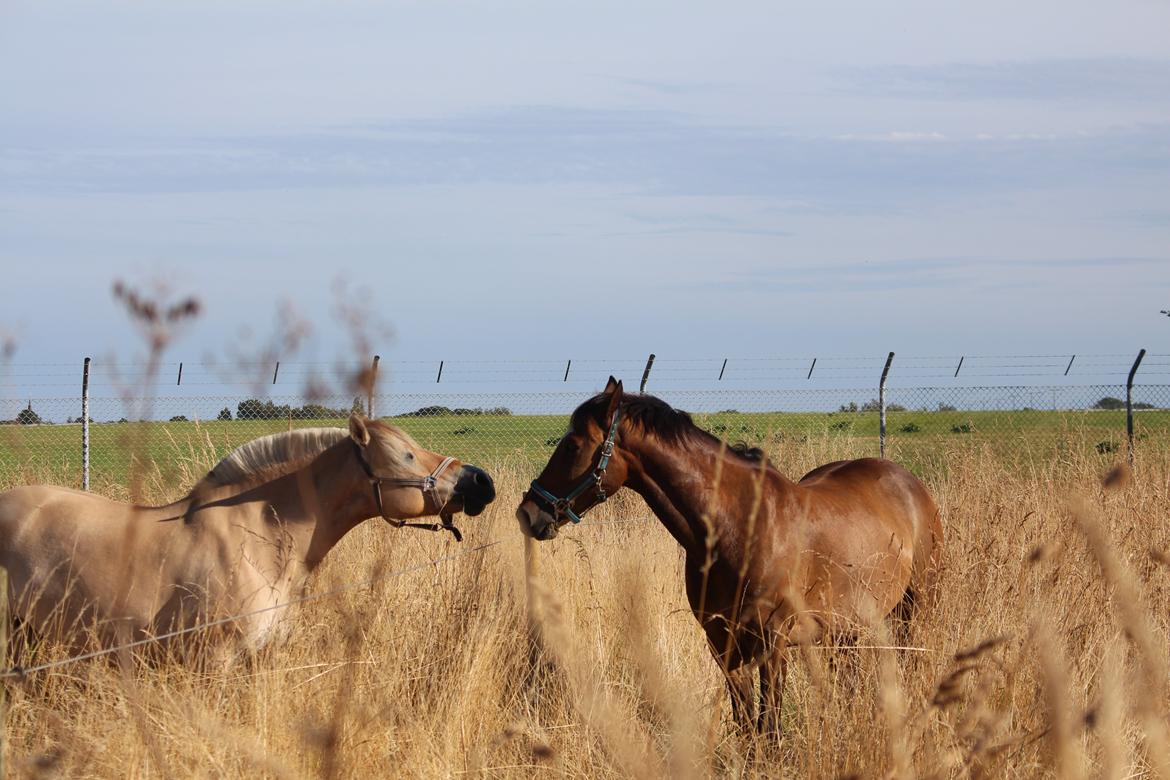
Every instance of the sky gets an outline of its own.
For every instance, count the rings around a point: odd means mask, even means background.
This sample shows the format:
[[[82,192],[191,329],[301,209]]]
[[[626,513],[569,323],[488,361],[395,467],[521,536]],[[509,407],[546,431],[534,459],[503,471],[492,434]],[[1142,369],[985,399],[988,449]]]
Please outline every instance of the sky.
[[[111,293],[113,281],[200,299],[204,312],[173,345],[170,358],[194,360],[256,348],[276,331],[280,306],[292,305],[314,330],[299,359],[328,361],[354,347],[336,309],[360,310],[383,361],[408,361],[741,356],[1030,354],[1170,352],[1170,213],[1170,5],[1163,2],[835,2],[800,4],[559,3],[41,2],[7,1],[0,10],[0,330],[16,343],[15,363],[70,363],[85,355],[139,355],[142,343]]]

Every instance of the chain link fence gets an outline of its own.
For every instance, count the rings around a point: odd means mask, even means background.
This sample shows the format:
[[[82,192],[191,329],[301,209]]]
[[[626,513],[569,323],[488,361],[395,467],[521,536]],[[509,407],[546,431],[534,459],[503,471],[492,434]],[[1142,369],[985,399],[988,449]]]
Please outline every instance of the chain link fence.
[[[98,396],[89,400],[89,455],[94,486],[100,489],[125,484],[136,461],[155,471],[164,483],[187,484],[234,447],[260,436],[297,427],[344,426],[351,411],[372,412],[410,432],[424,447],[493,469],[509,465],[529,472],[543,463],[566,428],[569,413],[597,389],[547,392],[426,392],[379,394],[371,397],[282,395],[262,398],[246,394],[160,396],[145,400]],[[987,448],[1004,458],[1039,463],[1074,454],[1113,460],[1127,456],[1126,385],[1097,384],[1056,386],[893,387],[885,392],[886,455],[919,470],[943,464],[948,456],[960,449]],[[697,424],[723,439],[760,446],[772,453],[781,446],[830,441],[852,455],[878,455],[881,421],[879,391],[856,388],[777,389],[720,388],[703,390],[661,389],[654,394],[693,415]],[[81,399],[61,396],[0,401],[12,416],[0,428],[0,488],[31,481],[81,486],[83,481]],[[1170,441],[1170,384],[1146,384],[1132,387],[1133,444],[1137,452]]]

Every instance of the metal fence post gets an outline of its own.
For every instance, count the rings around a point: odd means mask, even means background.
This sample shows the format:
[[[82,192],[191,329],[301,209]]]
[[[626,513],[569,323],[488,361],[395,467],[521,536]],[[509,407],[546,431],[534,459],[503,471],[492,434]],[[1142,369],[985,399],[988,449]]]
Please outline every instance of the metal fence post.
[[[651,353],[648,358],[640,384],[640,393],[644,393],[647,384],[651,369],[655,360],[655,354]]]
[[[88,491],[90,484],[90,443],[89,382],[91,358],[85,357],[83,367],[82,395],[81,414],[82,436],[82,489]]]
[[[1127,437],[1127,452],[1128,462],[1131,467],[1134,462],[1134,433],[1132,392],[1135,375],[1146,353],[1144,347],[1139,352],[1128,374],[1126,389],[1126,415]]]
[[[372,419],[375,418],[374,405],[374,401],[380,355],[374,355],[371,370],[371,375],[368,387],[367,408],[367,416]]]
[[[886,440],[886,405],[885,396],[887,379],[895,353],[891,351],[889,353],[882,372],[879,387],[879,443],[880,457],[885,458]]]

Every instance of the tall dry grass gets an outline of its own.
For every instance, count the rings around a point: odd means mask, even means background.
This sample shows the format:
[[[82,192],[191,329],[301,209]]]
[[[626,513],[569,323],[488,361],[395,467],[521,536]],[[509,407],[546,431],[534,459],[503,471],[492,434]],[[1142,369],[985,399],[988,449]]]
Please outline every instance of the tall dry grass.
[[[523,542],[511,514],[530,475],[507,463],[491,464],[501,498],[480,518],[463,520],[464,548],[442,535],[402,531],[371,520],[341,542],[313,581],[319,592],[382,574],[376,585],[290,609],[291,636],[252,661],[195,670],[181,664],[81,663],[8,684],[7,763],[16,776],[124,777],[249,776],[287,777],[456,776],[684,777],[709,775],[844,777],[1122,777],[1167,775],[1167,616],[1170,612],[1170,449],[1146,443],[1140,467],[1124,489],[1102,491],[1103,460],[1070,456],[1028,469],[1005,467],[993,451],[957,449],[945,455],[946,472],[926,478],[944,512],[947,540],[936,604],[912,623],[901,652],[873,648],[892,645],[895,627],[879,626],[855,648],[808,648],[794,656],[784,701],[784,734],[780,740],[744,738],[732,729],[726,692],[683,595],[681,552],[636,496],[625,491],[553,542],[543,544],[531,591],[538,630],[530,631]],[[856,455],[841,438],[775,444],[769,454],[785,472],[796,476],[824,461]],[[493,539],[505,540],[493,548],[392,578],[401,569]],[[192,480],[210,465],[211,455],[196,449],[174,453]],[[140,488],[156,501],[173,498],[175,489],[147,472]],[[38,658],[53,657],[55,648],[38,648]],[[24,476],[52,482],[52,473]]]

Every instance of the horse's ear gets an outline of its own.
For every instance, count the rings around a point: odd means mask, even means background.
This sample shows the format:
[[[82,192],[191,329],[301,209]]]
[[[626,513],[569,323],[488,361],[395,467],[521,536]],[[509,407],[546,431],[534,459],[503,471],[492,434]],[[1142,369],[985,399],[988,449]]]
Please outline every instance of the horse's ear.
[[[370,440],[370,436],[364,417],[356,412],[351,414],[349,421],[349,433],[354,442],[363,447],[367,446]]]
[[[623,385],[621,381],[616,379],[611,375],[604,392],[608,399],[607,409],[605,417],[605,427],[608,428],[612,423],[618,407],[621,402],[623,395]]]

